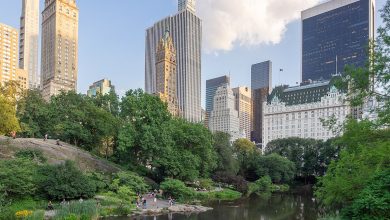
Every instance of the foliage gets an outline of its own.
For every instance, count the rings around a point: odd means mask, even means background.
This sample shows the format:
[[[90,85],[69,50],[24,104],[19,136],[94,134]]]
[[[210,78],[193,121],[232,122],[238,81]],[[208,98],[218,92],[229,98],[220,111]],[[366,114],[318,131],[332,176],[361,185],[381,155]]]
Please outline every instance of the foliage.
[[[123,171],[116,173],[113,178],[113,180],[110,186],[109,185],[110,190],[114,191],[115,192],[119,192],[120,187],[124,186],[127,187],[134,192],[142,193],[146,193],[148,190],[148,186],[145,182],[143,178],[136,174],[132,172],[128,172]]]
[[[88,179],[93,183],[91,184],[96,186],[96,191],[99,192],[103,191],[108,190],[109,186],[111,182],[111,181],[110,177],[101,173],[97,172],[90,172],[86,174],[88,178]]]
[[[337,159],[340,149],[340,148],[337,144],[333,144],[333,140],[329,140],[325,142],[319,140],[309,139],[305,139],[294,137],[293,138],[279,139],[271,141],[267,146],[265,154],[270,154],[275,153],[280,155],[295,163],[296,171],[298,176],[306,177],[313,176],[322,176],[325,172],[331,161]]]
[[[238,191],[243,193],[247,192],[248,188],[248,182],[241,176],[232,175],[231,173],[225,172],[216,172],[212,177],[213,180],[218,183],[223,183],[225,184],[234,186],[234,188]]]
[[[3,186],[0,192],[0,194],[5,194],[9,198],[19,198],[35,194],[36,188],[36,181],[35,181],[37,166],[34,162],[24,159],[16,159],[12,160],[0,160],[0,185]]]
[[[204,201],[220,200],[218,201],[232,201],[241,198],[242,194],[242,193],[229,189],[224,189],[220,191],[204,192],[195,192],[195,198]]]
[[[17,118],[16,117],[15,105],[6,97],[2,94],[0,94],[0,119],[1,117],[0,124],[0,135],[10,134],[10,132],[17,131],[21,130],[20,129],[19,123]]]
[[[43,98],[39,90],[28,90],[22,97],[18,102],[17,115],[20,121],[22,129],[22,135],[25,137],[33,137],[31,138],[39,137],[43,137],[46,133],[50,131],[50,122],[51,116],[50,118],[51,113],[49,110],[49,105]]]
[[[160,189],[163,190],[165,196],[170,196],[180,201],[187,200],[188,200],[194,197],[194,191],[186,186],[182,181],[173,179],[166,179],[165,181],[160,184]]]
[[[388,164],[390,164],[390,130],[377,130],[372,127],[368,121],[357,122],[351,121],[346,126],[346,132],[338,142],[345,146],[340,155],[340,159],[331,163],[325,176],[320,179],[316,194],[326,206],[337,207],[343,207],[351,205],[357,199],[359,195],[370,183],[374,179],[374,174],[383,170],[389,169]]]
[[[31,198],[27,198],[25,199],[19,200],[15,200],[7,204],[0,213],[0,219],[8,220],[17,219],[15,214],[20,211],[27,210],[34,210],[29,218],[25,218],[27,219],[34,220],[42,220],[42,211],[40,211],[46,208],[46,206],[47,202],[45,201],[35,200]]]
[[[230,172],[233,174],[237,174],[239,167],[238,161],[233,157],[233,148],[230,141],[230,135],[226,133],[222,132],[216,132],[213,134],[214,148],[217,154],[218,159],[217,166],[216,170],[219,171]]]
[[[261,177],[265,176],[269,176],[272,180],[273,183],[286,183],[293,179],[295,174],[295,164],[287,159],[277,154],[270,154],[270,155],[258,157],[257,163],[255,164],[256,168],[256,174]]]
[[[80,170],[78,170],[72,162],[67,161],[63,164],[57,165],[48,165],[40,167],[38,171],[39,175],[38,185],[40,190],[47,198],[56,200],[69,199],[90,198],[94,195],[96,191],[96,187],[93,182],[89,180],[87,176],[83,174]]]
[[[36,163],[45,163],[47,160],[48,159],[44,156],[42,151],[35,149],[26,149],[28,148],[20,150],[19,151],[15,153],[15,157],[24,159],[33,161]]]
[[[211,190],[213,188],[214,182],[210,179],[201,179],[197,180],[199,181],[199,187],[202,189]]]
[[[95,219],[98,217],[99,211],[96,202],[92,200],[86,200],[88,201],[78,202],[72,202],[68,205],[69,204],[59,206],[56,210],[56,214],[54,218],[56,220],[73,219],[80,220]]]
[[[376,174],[368,184],[361,192],[353,202],[350,206],[343,210],[343,217],[350,219],[390,219],[390,169],[387,169]]]
[[[272,181],[270,177],[268,176],[263,176],[263,177],[253,183],[250,183],[249,186],[248,195],[251,195],[252,193],[256,193],[271,192]]]

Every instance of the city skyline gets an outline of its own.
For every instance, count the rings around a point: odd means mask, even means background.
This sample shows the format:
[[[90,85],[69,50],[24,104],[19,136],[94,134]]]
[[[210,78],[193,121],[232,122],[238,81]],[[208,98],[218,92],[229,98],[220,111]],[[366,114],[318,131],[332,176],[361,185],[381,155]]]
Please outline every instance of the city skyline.
[[[115,5],[102,2],[97,5],[92,5],[84,1],[79,1],[78,5],[82,13],[80,20],[80,54],[79,81],[78,92],[85,93],[92,82],[102,78],[110,78],[118,88],[118,93],[123,95],[126,90],[138,88],[143,88],[144,68],[143,60],[144,54],[144,30],[158,20],[177,11],[177,1],[171,1],[163,2],[150,0],[144,3],[131,4],[124,1],[118,1]],[[275,71],[273,77],[273,86],[283,83],[293,85],[299,81],[300,75],[300,22],[298,19],[287,25],[287,29],[280,43],[273,45],[241,46],[237,43],[231,51],[218,51],[210,53],[203,52],[202,73],[202,104],[204,108],[205,83],[206,79],[230,73],[234,87],[241,85],[250,85],[250,65],[268,59],[273,60],[275,70],[283,68],[284,72]],[[21,1],[14,1],[0,0],[0,4],[5,6],[0,9],[0,14],[5,15],[0,18],[0,22],[18,28],[21,9]],[[119,12],[110,14],[108,21],[99,23],[103,20],[93,13],[100,14],[107,11],[115,11]],[[115,22],[120,30],[118,36],[110,34],[114,28],[107,25],[111,22]],[[107,53],[96,53],[94,50],[98,44],[103,44],[109,42],[100,49]],[[376,1],[376,10],[383,6],[384,1]],[[86,41],[91,35],[98,36],[91,42]],[[119,15],[127,11],[128,16]],[[101,28],[109,31],[100,33]],[[93,26],[95,22],[101,25]],[[148,11],[142,15],[141,11]],[[114,46],[117,42],[120,46]],[[111,54],[118,54],[116,57]],[[103,39],[113,39],[108,41]],[[133,18],[133,20],[129,19],[122,18]]]

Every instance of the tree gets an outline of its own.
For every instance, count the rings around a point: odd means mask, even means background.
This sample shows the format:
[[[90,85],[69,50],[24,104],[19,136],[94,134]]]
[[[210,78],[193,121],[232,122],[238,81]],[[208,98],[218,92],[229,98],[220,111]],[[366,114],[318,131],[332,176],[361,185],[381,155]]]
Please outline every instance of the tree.
[[[295,164],[287,159],[277,154],[269,154],[271,155],[257,157],[259,158],[258,159],[256,165],[256,174],[260,177],[269,176],[271,179],[273,183],[286,183],[293,179],[295,175]]]
[[[336,139],[332,139],[325,142],[321,140],[305,139],[294,137],[293,138],[279,139],[272,141],[268,144],[266,149],[265,154],[270,154],[275,153],[280,155],[295,163],[295,167],[297,176],[304,177],[306,182],[308,177],[314,177],[323,175],[331,161],[337,159],[340,149],[339,145],[337,143]]]
[[[239,167],[238,161],[233,157],[233,148],[230,142],[230,135],[226,133],[222,132],[217,132],[213,134],[214,148],[216,152],[218,157],[218,161],[216,170],[218,171],[222,171],[229,172],[233,174],[237,174]]]
[[[66,199],[90,198],[94,196],[96,190],[96,186],[88,178],[88,177],[75,167],[74,163],[67,161],[63,164],[57,165],[48,165],[40,167],[38,171],[39,178],[38,179],[38,185],[41,192],[49,199],[59,200]]]
[[[35,138],[36,137],[43,137],[50,129],[50,123],[51,119],[49,109],[49,105],[43,98],[39,90],[28,90],[22,97],[18,102],[17,115],[20,120],[22,131],[23,136]]]
[[[16,117],[16,112],[15,107],[9,99],[4,96],[5,95],[0,94],[0,119],[1,117],[0,124],[0,135],[10,134],[8,133],[15,131],[15,132],[20,130],[20,128],[18,120]]]
[[[5,194],[9,198],[20,198],[34,194],[37,188],[36,185],[36,177],[37,165],[29,160],[23,159],[15,159],[13,160],[0,160],[0,186],[2,186],[2,191],[0,191],[0,194]]]
[[[115,91],[113,88],[108,94],[102,95],[100,93],[96,96],[91,98],[96,106],[105,110],[108,112],[109,112],[116,117],[119,116],[119,106],[120,104],[118,96]]]

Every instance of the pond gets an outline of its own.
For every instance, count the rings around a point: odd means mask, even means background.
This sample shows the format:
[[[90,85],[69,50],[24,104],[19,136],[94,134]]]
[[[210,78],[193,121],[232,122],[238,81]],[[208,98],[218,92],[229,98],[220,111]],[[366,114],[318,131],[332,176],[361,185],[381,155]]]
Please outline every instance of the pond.
[[[126,217],[110,218],[110,220],[191,220],[258,220],[291,220],[295,219],[310,220],[318,219],[318,212],[315,201],[311,195],[274,194],[273,195],[260,197],[261,196],[253,196],[249,198],[231,202],[214,202],[206,205],[214,208],[214,210],[203,213],[195,214],[173,214],[158,216]]]

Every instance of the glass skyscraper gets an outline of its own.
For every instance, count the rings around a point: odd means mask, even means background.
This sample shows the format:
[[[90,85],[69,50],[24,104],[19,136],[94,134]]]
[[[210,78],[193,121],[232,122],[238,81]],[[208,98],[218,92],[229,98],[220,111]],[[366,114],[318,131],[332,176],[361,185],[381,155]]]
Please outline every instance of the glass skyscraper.
[[[367,51],[369,42],[374,36],[374,20],[375,4],[374,0],[332,0],[301,12],[302,22],[302,81],[312,80],[329,79],[334,75],[341,73],[346,65],[352,65],[356,67],[361,67],[367,64],[368,59],[368,55]]]
[[[251,70],[251,86],[252,90],[254,90],[264,88],[272,88],[272,62],[270,61],[266,61],[264,62],[263,62],[252,65]]]

